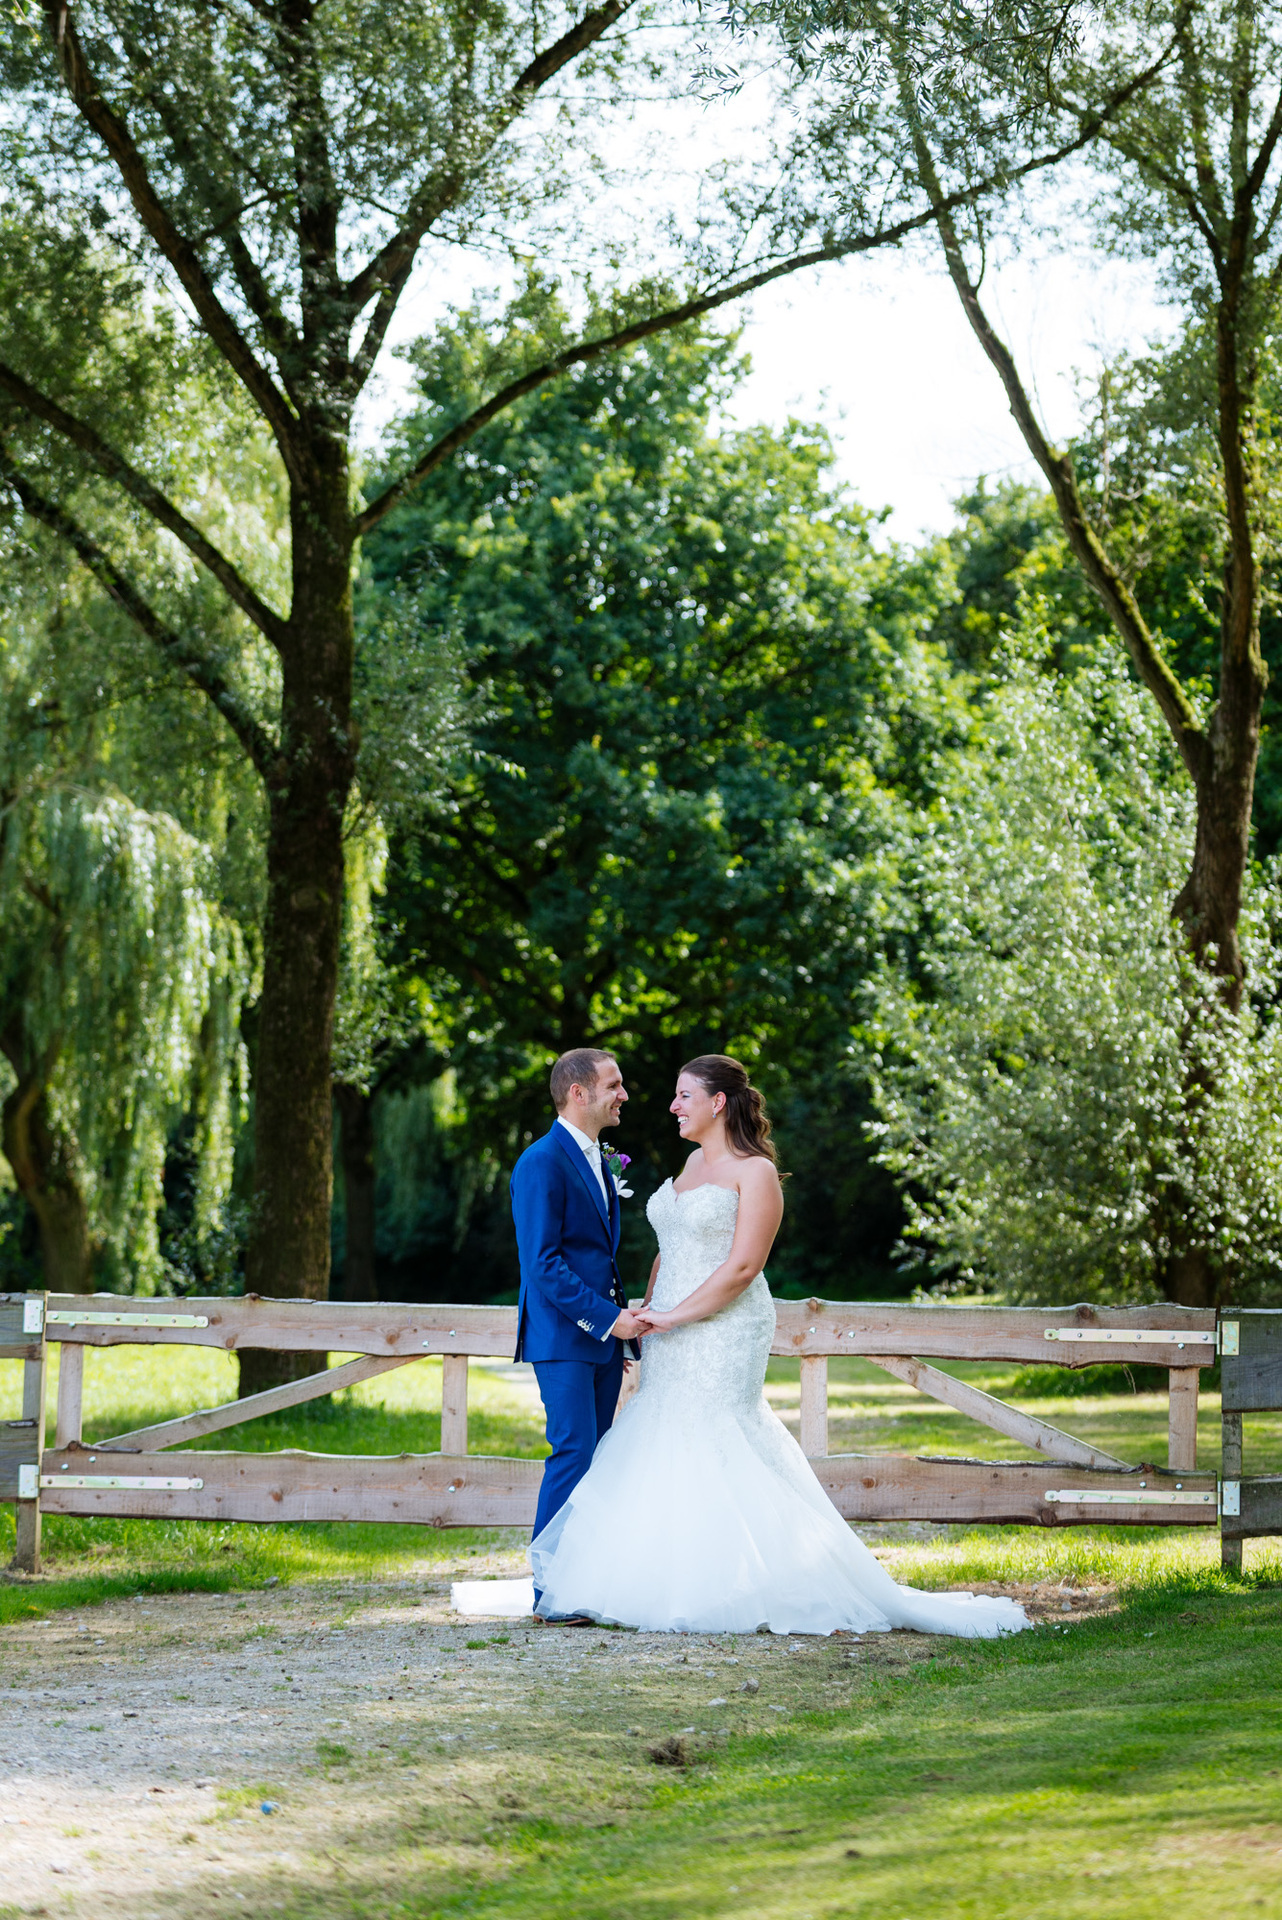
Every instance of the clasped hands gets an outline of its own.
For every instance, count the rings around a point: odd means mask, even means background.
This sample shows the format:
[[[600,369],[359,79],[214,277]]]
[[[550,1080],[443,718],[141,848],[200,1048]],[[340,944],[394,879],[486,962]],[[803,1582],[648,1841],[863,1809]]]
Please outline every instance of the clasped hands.
[[[635,1310],[622,1310],[611,1329],[612,1336],[623,1339],[643,1338],[650,1333],[666,1329],[670,1322],[670,1315],[652,1307],[642,1307]]]

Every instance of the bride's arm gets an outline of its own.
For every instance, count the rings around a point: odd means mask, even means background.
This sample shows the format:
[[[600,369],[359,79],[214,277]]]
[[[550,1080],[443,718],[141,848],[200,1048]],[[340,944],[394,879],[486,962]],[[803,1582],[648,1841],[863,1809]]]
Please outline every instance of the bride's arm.
[[[763,1268],[778,1231],[783,1212],[783,1195],[777,1171],[769,1159],[755,1158],[744,1164],[739,1187],[740,1201],[733,1244],[726,1260],[688,1297],[671,1310],[655,1312],[644,1306],[637,1313],[653,1328],[659,1330],[712,1316],[740,1295]]]
[[[660,1257],[657,1253],[653,1262],[643,1303],[643,1307],[648,1306],[652,1296],[660,1268]]]

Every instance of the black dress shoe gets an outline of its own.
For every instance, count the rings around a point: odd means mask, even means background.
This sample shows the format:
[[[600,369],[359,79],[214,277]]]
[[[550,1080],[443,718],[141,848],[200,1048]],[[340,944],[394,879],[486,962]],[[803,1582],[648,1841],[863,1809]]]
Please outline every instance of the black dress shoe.
[[[535,1614],[532,1616],[533,1624],[540,1626],[588,1627],[600,1624],[587,1616],[580,1615],[562,1616],[546,1616]]]

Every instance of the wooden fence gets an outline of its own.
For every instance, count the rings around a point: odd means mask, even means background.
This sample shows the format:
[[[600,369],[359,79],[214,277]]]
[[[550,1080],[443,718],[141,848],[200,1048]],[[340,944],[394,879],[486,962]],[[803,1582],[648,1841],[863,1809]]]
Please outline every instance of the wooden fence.
[[[1221,1317],[1222,1387],[1221,1531],[1223,1566],[1240,1569],[1244,1538],[1282,1533],[1282,1475],[1243,1477],[1243,1444],[1242,1417],[1244,1412],[1282,1409],[1282,1310],[1227,1309]]]
[[[0,1356],[24,1361],[23,1418],[0,1427],[0,1501],[18,1502],[17,1567],[37,1568],[42,1513],[248,1521],[397,1521],[438,1526],[527,1526],[534,1519],[542,1462],[468,1454],[467,1393],[469,1356],[510,1356],[516,1340],[515,1308],[324,1303],[247,1297],[181,1301],[31,1294],[0,1296]],[[1215,1314],[1169,1307],[1050,1310],[779,1300],[774,1355],[800,1360],[800,1441],[834,1503],[850,1521],[912,1519],[1022,1524],[1216,1525],[1217,1477],[1196,1471],[1198,1376],[1218,1353]],[[272,1349],[321,1355],[317,1373],[289,1385],[124,1434],[84,1441],[81,1408],[85,1349],[126,1343]],[[278,1452],[180,1451],[203,1436],[315,1398],[427,1356],[443,1359],[441,1452],[384,1457]],[[1101,1362],[1158,1365],[1170,1370],[1167,1463],[1127,1463],[930,1365],[940,1359],[1083,1367]],[[1027,1448],[1031,1458],[1012,1463],[899,1454],[829,1454],[826,1373],[832,1356],[860,1357]],[[61,1348],[54,1446],[44,1448],[46,1362],[53,1341]],[[328,1369],[330,1352],[355,1354],[357,1358]]]

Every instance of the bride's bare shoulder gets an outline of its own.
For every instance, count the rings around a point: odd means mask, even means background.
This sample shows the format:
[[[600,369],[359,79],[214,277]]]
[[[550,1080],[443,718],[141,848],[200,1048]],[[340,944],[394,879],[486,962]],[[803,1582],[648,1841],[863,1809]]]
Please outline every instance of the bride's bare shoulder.
[[[738,1185],[741,1193],[750,1194],[781,1191],[780,1179],[776,1165],[768,1156],[762,1155],[744,1156],[740,1162],[738,1170]]]

